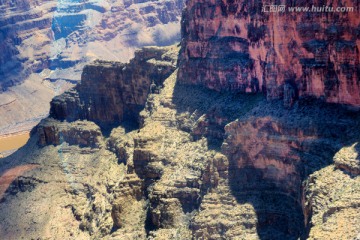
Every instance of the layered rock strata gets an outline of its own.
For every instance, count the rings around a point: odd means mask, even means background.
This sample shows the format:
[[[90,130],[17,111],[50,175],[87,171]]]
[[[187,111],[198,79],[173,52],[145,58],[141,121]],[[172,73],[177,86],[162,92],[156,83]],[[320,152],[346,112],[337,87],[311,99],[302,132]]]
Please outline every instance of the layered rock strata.
[[[125,62],[130,59],[135,48],[151,44],[174,44],[179,38],[180,29],[176,27],[180,20],[180,16],[183,6],[183,1],[178,1],[167,0],[159,2],[147,1],[118,1],[112,2],[106,1],[102,2],[88,1],[40,1],[34,2],[26,1],[1,1],[0,6],[0,37],[1,41],[0,48],[2,53],[0,57],[0,93],[9,87],[24,81],[31,72],[43,73],[44,77],[55,81],[59,79],[74,80],[80,80],[70,75],[79,75],[76,65],[90,61],[97,57],[107,60],[116,60],[120,57]],[[163,25],[173,26],[172,30],[165,33]],[[129,52],[118,52],[118,48],[128,48]],[[43,69],[58,70],[49,74]],[[67,73],[61,69],[70,69],[72,74]]]
[[[1,173],[6,179],[0,178],[2,193],[0,204],[0,234],[5,239],[19,239],[25,236],[34,238],[121,239],[319,239],[357,238],[359,231],[359,205],[356,190],[360,187],[358,151],[360,117],[358,112],[351,111],[340,106],[313,99],[301,99],[290,109],[285,108],[280,100],[267,101],[261,94],[249,95],[243,94],[221,93],[200,87],[183,85],[177,82],[177,71],[172,69],[171,75],[147,96],[144,109],[136,117],[141,124],[136,128],[130,128],[125,121],[114,127],[108,137],[95,122],[105,121],[107,116],[90,120],[71,119],[66,115],[57,115],[60,109],[70,109],[77,105],[70,101],[67,93],[62,96],[67,101],[54,100],[53,106],[62,106],[34,129],[30,140],[26,146],[0,162]],[[132,91],[126,91],[118,88],[130,80],[111,73],[121,73],[125,70],[107,62],[90,65],[103,70],[98,75],[99,84],[83,79],[89,94],[86,100],[102,98],[121,103],[123,93],[138,97],[138,91],[151,77],[154,66],[163,67],[165,61],[172,63],[178,49],[171,47],[163,50],[151,48],[137,54],[142,57],[126,67],[139,71],[141,66],[145,67],[144,74],[131,75]],[[116,114],[123,113],[104,101],[101,107]],[[81,96],[81,84],[73,92]],[[106,91],[99,87],[101,82],[107,85]]]
[[[187,2],[182,21],[182,47],[179,64],[179,81],[184,84],[199,85],[218,91],[245,92],[263,92],[269,99],[284,98],[285,106],[291,106],[297,97],[309,95],[325,99],[329,102],[348,104],[356,106],[360,106],[359,83],[359,57],[359,7],[357,1],[349,1],[345,4],[340,1],[311,1],[291,3],[287,1],[276,2],[272,1],[204,1],[192,0]],[[290,11],[287,7],[307,7],[312,8],[312,6],[332,6],[335,12]],[[263,11],[271,5],[285,5],[285,12],[275,12]],[[345,12],[336,12],[336,7],[348,7],[352,9]]]
[[[147,97],[150,92],[156,93],[162,85],[164,80],[174,71],[176,63],[174,59],[174,54],[169,52],[169,48],[162,49],[154,47],[149,47],[136,53],[134,58],[130,63],[126,64],[115,62],[106,62],[98,61],[86,66],[83,71],[81,83],[75,88],[56,98],[51,102],[50,117],[62,120],[73,121],[80,119],[86,119],[95,122],[103,127],[113,126],[119,123],[125,119],[137,121],[137,117],[139,113],[145,105]]]
[[[188,1],[183,20],[183,38],[179,64],[179,72],[175,71],[176,48],[147,48],[137,54],[129,64],[99,61],[84,68],[82,83],[72,90],[53,100],[49,119],[45,120],[33,131],[31,141],[22,149],[2,162],[0,166],[3,172],[10,173],[20,165],[26,164],[12,182],[5,181],[0,211],[2,218],[1,235],[10,238],[55,236],[63,238],[102,239],[304,239],[340,238],[353,239],[359,235],[359,206],[356,191],[359,187],[359,160],[357,155],[359,138],[359,113],[327,102],[359,105],[359,92],[357,86],[359,56],[356,29],[359,22],[353,13],[340,14],[273,14],[261,13],[262,3],[233,1]],[[233,91],[254,93],[265,92],[269,102],[258,94],[234,94]],[[50,219],[46,218],[44,209],[51,209],[55,216]],[[47,199],[36,206],[28,206],[27,201],[38,201]],[[140,125],[129,127],[125,120],[135,120]],[[320,98],[324,96],[324,101],[307,98],[308,94]]]

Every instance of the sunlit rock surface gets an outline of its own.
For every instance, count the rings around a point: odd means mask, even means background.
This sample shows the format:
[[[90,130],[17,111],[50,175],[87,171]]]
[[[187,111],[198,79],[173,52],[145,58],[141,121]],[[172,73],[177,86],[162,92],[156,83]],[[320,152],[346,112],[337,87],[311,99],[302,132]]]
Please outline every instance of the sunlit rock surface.
[[[177,79],[177,71],[174,66],[178,47],[146,48],[136,54],[136,58],[126,65],[113,62],[98,62],[85,68],[83,82],[73,90],[53,100],[51,117],[44,120],[34,129],[27,145],[0,162],[0,232],[4,239],[38,238],[97,239],[294,239],[355,239],[359,233],[359,218],[358,189],[360,185],[358,149],[360,114],[341,106],[314,99],[300,99],[288,110],[281,100],[268,100],[261,94],[244,94],[222,93],[200,87],[180,84]],[[132,103],[123,101],[124,95],[137,100],[139,111],[126,111],[137,124],[130,125],[123,113]],[[108,111],[120,120],[108,130],[101,125],[109,119]],[[102,114],[93,113],[86,107],[91,99]],[[134,74],[122,79],[126,67],[134,70]],[[156,67],[159,81],[149,85]],[[138,94],[144,85],[149,86],[149,91]],[[102,70],[88,76],[92,68]],[[106,92],[101,88],[102,84],[107,85]],[[125,88],[130,83],[132,88]]]

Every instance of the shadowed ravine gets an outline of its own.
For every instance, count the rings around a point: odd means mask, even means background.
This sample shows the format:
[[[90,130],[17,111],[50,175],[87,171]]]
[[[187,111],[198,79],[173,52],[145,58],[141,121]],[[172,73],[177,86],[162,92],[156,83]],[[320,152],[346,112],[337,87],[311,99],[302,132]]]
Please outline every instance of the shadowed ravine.
[[[240,205],[248,203],[253,206],[257,216],[256,230],[260,239],[307,239],[311,226],[311,209],[305,205],[306,183],[311,174],[333,164],[334,155],[343,147],[348,147],[359,141],[359,113],[337,105],[325,103],[313,98],[304,98],[300,100],[290,109],[284,109],[282,101],[272,101],[268,102],[261,100],[261,96],[251,95],[230,95],[207,92],[203,89],[176,85],[174,93],[174,97],[179,113],[193,109],[199,115],[205,114],[207,118],[202,121],[209,123],[202,133],[210,142],[219,142],[215,145],[222,145],[222,153],[228,157],[228,182],[232,194]],[[196,98],[184,97],[185,93]],[[246,107],[242,106],[240,102],[246,102]],[[224,144],[220,139],[224,135]],[[221,109],[224,111],[217,111],[213,109]],[[345,174],[353,175],[350,171]]]
[[[257,215],[257,231],[260,239],[307,239],[310,229],[311,211],[305,203],[306,182],[311,174],[333,164],[334,155],[343,147],[349,146],[358,141],[358,123],[359,116],[340,108],[315,101],[311,101],[304,115],[299,109],[292,109],[286,112],[286,122],[278,117],[281,112],[270,117],[251,118],[248,120],[232,123],[228,127],[228,136],[224,150],[229,160],[229,183],[231,187],[232,193],[240,204],[249,203],[253,206]],[[315,110],[322,105],[323,111],[321,117],[317,115],[311,117],[311,107]],[[233,146],[235,142],[237,148],[228,149],[228,145]],[[233,139],[237,128],[237,140]],[[297,118],[295,123],[292,118]],[[300,129],[299,125],[304,125]]]

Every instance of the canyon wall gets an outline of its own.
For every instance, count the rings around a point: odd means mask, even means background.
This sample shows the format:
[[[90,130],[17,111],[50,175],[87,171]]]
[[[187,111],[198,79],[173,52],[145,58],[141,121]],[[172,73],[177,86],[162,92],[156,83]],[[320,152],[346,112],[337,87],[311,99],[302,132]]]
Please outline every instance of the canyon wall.
[[[100,58],[106,60],[117,60],[121,58],[125,62],[130,59],[135,48],[150,44],[169,45],[178,41],[180,32],[178,25],[183,5],[181,0],[171,1],[167,0],[160,3],[149,1],[138,2],[121,0],[113,2],[105,1],[101,2],[81,1],[28,1],[2,1],[0,5],[0,37],[1,41],[0,48],[2,53],[0,57],[0,91],[4,91],[9,87],[24,81],[27,76],[34,72],[46,74],[46,69],[54,70],[71,68],[72,72],[79,69],[73,69],[76,65]],[[52,79],[63,78],[73,80],[79,80],[70,75],[60,71],[60,73],[52,73],[53,76],[44,76]],[[164,31],[164,26],[172,26],[171,31]],[[116,48],[130,48],[120,50]]]
[[[139,112],[144,108],[149,92],[158,92],[164,81],[175,70],[176,62],[174,54],[168,54],[170,48],[164,48],[148,47],[135,53],[135,57],[127,64],[116,62],[110,62],[98,61],[86,66],[83,71],[81,83],[73,89],[66,93],[54,98],[51,103],[50,113],[50,117],[61,120],[74,121],[78,119],[86,119],[94,122],[102,127],[111,128],[117,124],[121,123],[124,119],[129,121],[138,122],[138,118]]]
[[[298,99],[290,109],[284,107],[282,100],[266,100],[262,94],[238,94],[209,90],[202,87],[179,84],[176,67],[177,47],[158,48],[148,47],[136,54],[134,59],[127,64],[98,61],[85,67],[81,84],[53,100],[50,116],[33,129],[28,143],[14,154],[0,161],[0,234],[5,239],[37,238],[116,239],[315,239],[355,239],[360,231],[359,191],[360,187],[358,151],[360,114],[340,106],[313,99]],[[128,125],[135,120],[138,124]]]
[[[360,76],[359,53],[360,46],[359,31],[359,6],[357,1],[348,1],[345,5],[340,1],[304,1],[300,2],[292,1],[226,1],[207,1],[189,0],[183,15],[182,26],[182,47],[179,63],[179,81],[185,84],[200,85],[219,91],[246,92],[263,92],[268,99],[283,98],[285,105],[290,106],[298,96],[312,96],[325,99],[329,102],[348,104],[356,106],[360,106],[359,83]],[[289,12],[288,7],[310,7],[314,6],[341,6],[352,7],[354,11],[346,12]],[[263,12],[263,8],[268,9],[270,5],[281,5],[285,5],[285,12]]]
[[[5,0],[0,2],[0,135],[16,133],[20,131],[28,131],[48,114],[51,99],[69,89],[81,80],[82,70],[85,65],[98,59],[113,61],[127,62],[133,57],[135,50],[141,47],[151,45],[171,45],[180,41],[180,18],[184,4],[184,0],[144,1],[130,1],[126,0],[106,1],[32,1],[25,0],[12,1]]]

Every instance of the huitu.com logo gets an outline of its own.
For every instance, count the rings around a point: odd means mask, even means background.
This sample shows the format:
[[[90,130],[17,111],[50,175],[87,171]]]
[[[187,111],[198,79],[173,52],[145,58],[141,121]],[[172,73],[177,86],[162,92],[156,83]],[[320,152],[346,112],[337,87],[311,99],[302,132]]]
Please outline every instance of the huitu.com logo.
[[[322,5],[324,6],[316,6],[312,5],[311,7],[297,7],[299,6],[293,7],[288,7],[285,5],[264,5],[262,8],[262,12],[276,13],[293,12],[310,12],[321,13],[342,12],[354,12],[355,8],[354,7],[340,6],[338,7],[328,6]]]

